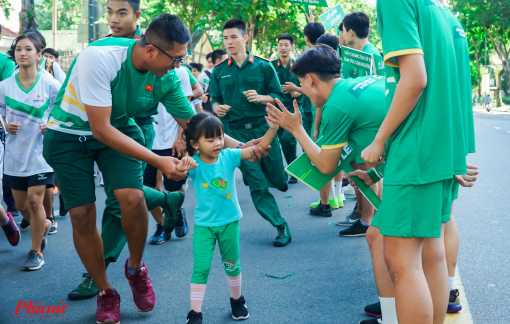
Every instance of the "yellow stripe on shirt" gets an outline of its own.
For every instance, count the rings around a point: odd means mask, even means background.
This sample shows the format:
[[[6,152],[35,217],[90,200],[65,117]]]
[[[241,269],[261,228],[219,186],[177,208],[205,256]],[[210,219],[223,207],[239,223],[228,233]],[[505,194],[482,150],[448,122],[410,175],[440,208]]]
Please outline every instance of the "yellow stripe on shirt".
[[[332,149],[336,149],[341,148],[347,145],[349,143],[347,142],[343,142],[345,143],[330,145],[323,145],[322,144],[321,149],[325,149],[327,150]]]
[[[419,54],[424,55],[423,50],[419,48],[414,48],[416,49],[408,49],[390,52],[385,55],[384,57],[384,61],[386,65],[398,68],[398,63],[394,63],[389,61],[391,58],[401,56],[413,54]]]
[[[68,88],[67,88],[71,94],[75,99],[70,98],[65,95],[64,96],[63,100],[68,103],[77,106],[81,111],[85,112],[86,111],[84,107],[82,105],[77,99],[78,99],[76,92],[72,83],[69,83]],[[69,100],[66,100],[66,96],[67,98]]]

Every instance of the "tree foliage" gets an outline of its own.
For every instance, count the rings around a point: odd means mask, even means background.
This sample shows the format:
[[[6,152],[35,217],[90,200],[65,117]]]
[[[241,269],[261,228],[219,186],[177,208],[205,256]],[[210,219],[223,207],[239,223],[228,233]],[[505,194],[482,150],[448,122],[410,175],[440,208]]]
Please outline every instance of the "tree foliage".
[[[81,11],[82,9],[81,0],[61,0],[57,2],[57,30],[64,30],[77,29],[77,25],[81,23]],[[52,20],[53,0],[39,0],[36,4],[37,19],[39,23],[39,30],[52,30]]]

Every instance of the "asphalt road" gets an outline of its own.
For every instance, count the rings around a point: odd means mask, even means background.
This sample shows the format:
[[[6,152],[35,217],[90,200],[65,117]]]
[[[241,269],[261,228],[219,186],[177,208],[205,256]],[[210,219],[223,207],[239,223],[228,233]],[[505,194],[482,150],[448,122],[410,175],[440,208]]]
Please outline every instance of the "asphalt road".
[[[248,188],[243,186],[239,172],[236,179],[239,200],[244,216],[240,221],[241,231],[241,264],[243,271],[243,292],[250,312],[248,323],[357,323],[364,318],[363,308],[366,304],[378,301],[367,244],[364,238],[342,238],[337,235],[341,228],[328,224],[346,216],[354,207],[354,200],[348,198],[344,208],[334,211],[332,218],[319,218],[308,215],[308,205],[319,196],[303,184],[291,185],[288,192],[273,191],[283,216],[289,224],[294,239],[286,248],[276,248],[271,245],[277,231],[258,215],[251,201]],[[468,161],[479,166],[481,171],[480,179],[474,188],[461,190],[455,209],[461,236],[461,249],[459,259],[459,269],[475,323],[508,323],[507,306],[510,301],[508,269],[510,265],[508,254],[510,224],[508,210],[510,206],[508,161],[510,157],[510,115],[475,114],[477,153],[470,156]],[[30,246],[29,230],[22,230],[22,242],[16,247],[12,247],[0,236],[0,323],[93,323],[95,319],[96,299],[72,302],[67,300],[67,293],[81,282],[81,274],[85,271],[74,248],[69,217],[58,217],[58,233],[49,237],[49,244],[44,254],[46,263],[40,271],[24,272],[20,270]],[[108,270],[109,282],[117,289],[121,297],[122,323],[184,323],[189,307],[189,284],[193,266],[191,229],[187,237],[170,241],[160,246],[146,245],[144,258],[157,296],[157,307],[149,313],[138,313],[132,304],[132,295],[123,271],[128,252],[124,250],[118,262],[111,265]],[[216,250],[203,307],[204,323],[231,323],[228,286],[218,250]],[[64,318],[13,318],[18,301],[41,302],[45,305],[68,305]],[[195,195],[190,185],[185,203],[188,219],[192,224]],[[96,189],[98,211],[102,212],[105,197],[103,189],[99,185]],[[150,217],[149,237],[155,229],[155,221]],[[280,277],[295,274],[284,279],[267,278],[265,274]],[[100,228],[101,212],[96,221]]]

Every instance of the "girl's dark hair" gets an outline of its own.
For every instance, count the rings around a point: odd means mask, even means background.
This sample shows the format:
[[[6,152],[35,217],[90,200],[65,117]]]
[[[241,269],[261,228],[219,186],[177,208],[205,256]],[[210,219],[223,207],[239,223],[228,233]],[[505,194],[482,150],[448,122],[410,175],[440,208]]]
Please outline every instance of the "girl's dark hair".
[[[183,140],[186,144],[186,148],[189,155],[192,156],[196,154],[196,151],[191,144],[192,139],[196,144],[203,135],[206,139],[213,138],[219,136],[223,136],[224,132],[224,128],[222,122],[215,116],[208,112],[203,112],[197,114],[192,117],[188,123],[188,127],[184,131],[182,137]]]
[[[40,53],[43,49],[44,48],[43,44],[38,37],[30,33],[24,33],[16,38],[12,43],[10,48],[7,52],[7,54],[11,59],[15,61],[15,57],[14,55],[16,47],[19,41],[23,39],[29,39],[33,44],[37,53]]]

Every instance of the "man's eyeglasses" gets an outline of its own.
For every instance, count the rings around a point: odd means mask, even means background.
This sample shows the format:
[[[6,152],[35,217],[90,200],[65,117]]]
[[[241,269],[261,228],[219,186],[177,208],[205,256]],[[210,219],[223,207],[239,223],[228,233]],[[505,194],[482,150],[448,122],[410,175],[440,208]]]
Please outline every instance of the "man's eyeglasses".
[[[158,49],[161,52],[165,55],[172,59],[173,61],[172,67],[173,65],[174,67],[179,63],[183,63],[183,60],[189,55],[187,54],[181,57],[175,58],[171,56],[164,51],[162,49],[155,45],[150,43],[146,43],[146,45],[151,45]]]

